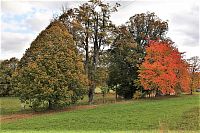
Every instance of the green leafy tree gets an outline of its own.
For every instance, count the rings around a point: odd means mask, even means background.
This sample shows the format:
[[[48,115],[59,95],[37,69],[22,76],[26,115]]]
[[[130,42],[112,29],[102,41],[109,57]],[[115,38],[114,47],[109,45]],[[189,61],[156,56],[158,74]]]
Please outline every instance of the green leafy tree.
[[[26,50],[25,54],[20,61],[17,70],[13,76],[13,80],[16,86],[16,91],[22,102],[25,102],[30,104],[32,108],[36,109],[46,103],[49,109],[51,109],[67,105],[75,102],[79,99],[82,98],[85,91],[85,86],[87,82],[86,78],[84,74],[84,69],[82,61],[82,58],[79,54],[72,37],[67,31],[65,26],[59,21],[51,22],[49,26],[39,34],[37,38],[32,42],[30,48]]]
[[[116,39],[111,48],[109,51],[110,62],[109,67],[109,76],[108,85],[111,87],[116,89],[116,93],[121,96],[122,96],[126,99],[130,99],[133,97],[133,93],[137,90],[137,88],[134,84],[134,80],[136,80],[138,75],[137,70],[138,72],[138,65],[143,57],[143,56],[144,55],[137,51],[140,49],[140,45],[137,44],[134,40],[134,39],[128,30],[126,26],[121,26],[119,29],[119,35]]]
[[[109,92],[109,88],[107,86],[104,86],[100,87],[103,98],[103,103],[105,103],[105,97],[108,92]]]
[[[127,23],[127,24],[129,28],[130,33],[132,34],[135,41],[144,48],[148,43],[148,40],[157,40],[158,38],[162,40],[165,40],[166,38],[166,34],[168,30],[168,25],[167,21],[165,21],[161,20],[155,13],[146,12],[148,13],[135,14],[134,16],[130,17],[128,22]]]
[[[16,68],[18,63],[18,59],[17,59],[14,57],[8,60],[5,60],[0,63],[0,96],[6,96],[13,95],[14,91],[14,89],[12,85],[11,78],[12,80],[12,75]]]

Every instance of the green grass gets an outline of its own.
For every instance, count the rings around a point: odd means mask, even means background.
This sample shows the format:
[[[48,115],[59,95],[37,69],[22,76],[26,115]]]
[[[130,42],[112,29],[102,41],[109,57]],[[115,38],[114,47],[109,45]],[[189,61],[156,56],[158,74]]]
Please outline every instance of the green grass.
[[[132,131],[139,132],[146,132],[150,131],[155,132],[159,132],[165,130],[174,132],[183,130],[186,132],[196,132],[200,130],[199,123],[199,95],[195,95],[191,96],[188,95],[174,98],[170,98],[157,100],[142,100],[130,102],[114,104],[99,105],[97,108],[91,109],[80,110],[68,112],[63,112],[52,115],[35,116],[35,118],[23,119],[16,121],[1,124],[1,129],[6,132],[35,132],[37,131],[42,133],[52,131],[61,132],[68,131],[75,132],[79,131],[86,132],[116,132],[120,131],[123,132],[127,131],[132,132]]]
[[[32,112],[30,107],[28,106],[30,105],[26,105],[24,110],[23,106],[22,108],[21,105],[19,98],[15,97],[0,97],[0,115],[6,115],[20,113],[28,113]],[[115,94],[111,93],[105,96],[105,103],[111,103],[115,102]],[[101,104],[103,103],[102,94],[95,94],[95,97],[94,104]],[[78,101],[77,105],[83,105],[88,104],[88,98],[86,95],[83,100]]]
[[[108,93],[110,94],[106,94],[105,97],[105,103],[114,103],[115,101],[115,94],[113,93]],[[94,96],[94,104],[103,104],[103,97],[101,93],[96,93]],[[82,100],[78,101],[77,105],[78,104],[82,104],[80,105],[87,104],[88,104],[88,96],[85,96]],[[122,101],[123,100],[118,98],[118,101]]]
[[[2,115],[13,114],[18,113],[22,111],[21,105],[19,99],[16,97],[0,97],[0,111],[1,109],[0,115]]]

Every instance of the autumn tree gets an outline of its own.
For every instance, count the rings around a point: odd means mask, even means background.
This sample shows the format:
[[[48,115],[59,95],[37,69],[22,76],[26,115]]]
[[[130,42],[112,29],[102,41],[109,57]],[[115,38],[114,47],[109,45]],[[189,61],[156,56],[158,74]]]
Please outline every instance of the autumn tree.
[[[198,84],[198,83],[200,79],[198,78],[200,78],[198,74],[198,73],[200,70],[200,60],[198,56],[193,56],[195,57],[191,57],[191,58],[187,60],[190,66],[190,70],[191,80],[191,95],[193,91],[199,87]]]
[[[179,53],[177,48],[173,47],[172,44],[160,41],[151,41],[148,47],[146,47],[146,53],[145,60],[142,64],[140,68],[140,73],[139,75],[141,83],[143,86],[145,90],[151,90],[160,91],[164,94],[177,93],[177,89],[176,91],[177,86],[180,86],[181,91],[188,92],[189,88],[190,78],[187,64],[183,59],[182,61],[181,53]]]
[[[189,92],[190,88],[191,79],[189,71],[189,65],[186,60],[183,59],[179,62],[178,67],[176,70],[175,68],[176,72],[175,70],[176,76],[178,81],[175,87],[175,90],[176,94],[181,93],[181,91],[184,92]]]
[[[131,65],[126,65],[122,67],[121,65],[124,64],[120,61],[118,61],[118,65],[115,65],[115,66],[111,63],[112,69],[110,72],[110,83],[108,83],[116,86],[116,85],[121,88],[118,92],[120,95],[124,95],[125,98],[132,98],[133,93],[138,89],[141,91],[143,90],[142,87],[138,81],[138,66],[144,61],[144,57],[146,53],[145,51],[145,47],[148,43],[149,40],[155,40],[159,39],[167,41],[170,40],[165,37],[168,28],[168,24],[167,22],[162,20],[157,16],[156,17],[155,13],[151,13],[147,12],[148,13],[135,14],[137,15],[132,16],[126,24],[126,26],[123,26],[126,31],[126,32],[119,30],[121,32],[117,34],[115,40],[122,43],[120,44],[127,48],[130,46],[126,45],[130,42],[133,42],[137,44],[137,46],[131,50],[132,61]],[[129,58],[129,55],[124,54],[124,56],[122,53],[121,58],[122,62],[124,59]],[[120,71],[122,71],[127,74],[123,75],[125,74],[120,74]],[[114,55],[114,58],[118,57],[119,55]],[[121,33],[123,33],[123,38],[124,40],[121,39],[122,35]],[[113,59],[115,60],[111,60],[111,62],[112,62],[117,59]],[[121,83],[125,85],[121,86],[120,84]],[[114,64],[117,64],[117,61],[115,61],[116,63]],[[121,79],[120,83],[119,80],[119,79]],[[127,71],[123,71],[125,70],[129,70]],[[119,75],[117,74],[115,73],[119,73]],[[118,54],[120,53],[115,53]],[[133,69],[131,70],[128,69]],[[129,76],[126,75],[131,75]]]
[[[81,49],[83,49],[85,57],[85,71],[88,76],[88,78],[90,82],[88,93],[89,101],[90,105],[93,101],[94,93],[94,91],[96,87],[96,76],[97,68],[99,64],[99,59],[102,53],[105,46],[110,45],[113,39],[112,33],[115,28],[115,27],[110,19],[110,17],[111,13],[117,11],[117,6],[118,8],[119,4],[117,4],[113,7],[108,4],[103,3],[101,0],[90,0],[89,2],[82,5],[78,8],[66,10],[59,18],[59,20],[63,21],[70,28],[69,30],[76,42],[77,46]]]
[[[25,102],[30,104],[32,108],[36,109],[46,103],[49,109],[51,109],[67,105],[75,102],[79,99],[82,98],[85,91],[84,87],[87,82],[86,78],[84,74],[84,69],[81,57],[74,43],[72,36],[67,32],[66,27],[62,23],[58,21],[50,22],[50,25],[38,35],[36,39],[32,42],[30,48],[26,50],[25,54],[21,59],[18,66],[17,70],[12,78],[15,83],[17,93],[20,98],[21,102]]]
[[[137,89],[135,85],[134,84],[134,80],[136,80],[138,75],[138,64],[141,63],[141,59],[143,58],[143,54],[137,51],[142,48],[137,44],[131,34],[128,30],[126,26],[120,26],[119,29],[119,33],[113,44],[112,44],[110,49],[109,50],[108,49],[110,62],[109,63],[109,77],[108,84],[111,88],[115,88],[116,94],[122,96],[126,99],[128,99],[132,98],[133,94],[136,90]]]
[[[192,91],[197,91],[195,90],[200,88],[200,72],[196,72],[192,74],[190,72],[191,80],[191,84],[190,82],[191,89],[190,93]]]
[[[12,85],[12,75],[16,68],[18,63],[18,59],[14,57],[8,60],[5,60],[0,63],[0,96],[8,96],[13,94],[14,93],[14,89]]]

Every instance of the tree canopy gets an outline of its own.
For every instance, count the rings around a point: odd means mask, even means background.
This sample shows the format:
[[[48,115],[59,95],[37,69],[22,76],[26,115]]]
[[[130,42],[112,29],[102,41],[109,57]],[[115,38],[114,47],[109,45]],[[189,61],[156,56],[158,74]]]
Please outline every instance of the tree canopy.
[[[142,64],[140,68],[140,73],[139,75],[141,83],[143,86],[145,90],[153,90],[160,91],[164,94],[167,94],[176,93],[176,86],[180,86],[181,91],[188,92],[189,88],[190,78],[189,74],[188,65],[182,58],[180,53],[179,53],[177,48],[173,47],[172,44],[167,43],[165,42],[161,42],[151,41],[149,45],[146,49],[146,53],[145,60]]]
[[[166,21],[161,20],[154,12],[146,12],[148,13],[135,14],[134,16],[130,17],[128,22],[127,22],[129,29],[130,32],[133,36],[135,41],[143,47],[144,47],[148,44],[148,40],[157,40],[158,38],[162,40],[165,40],[166,38],[166,34],[168,30],[168,22]]]
[[[191,58],[186,61],[188,61],[190,70],[191,82],[190,86],[191,90],[191,95],[192,93],[192,92],[198,88],[199,87],[200,87],[199,83],[200,84],[199,70],[200,72],[200,58],[197,56],[193,56],[195,57],[191,57]]]
[[[119,35],[116,39],[114,43],[112,44],[110,49],[109,50],[109,57],[110,61],[109,68],[109,76],[108,85],[111,87],[117,87],[117,94],[124,97],[124,98],[128,99],[132,98],[134,91],[135,93],[136,88],[134,85],[134,80],[137,79],[138,71],[137,73],[138,67],[138,65],[141,61],[143,54],[142,55],[139,51],[138,53],[138,49],[140,49],[140,45],[137,44],[134,40],[132,36],[128,30],[126,26],[122,26],[119,31]]]
[[[30,103],[33,108],[37,108],[46,103],[49,108],[52,108],[66,105],[75,102],[83,96],[85,89],[84,89],[87,82],[86,76],[83,74],[84,70],[83,66],[82,59],[75,45],[72,37],[67,31],[65,27],[60,21],[55,21],[51,22],[49,26],[39,34],[37,38],[32,42],[30,48],[26,50],[25,54],[21,59],[18,66],[17,70],[14,74],[13,82],[15,82],[17,94],[22,102],[26,102]]]
[[[14,94],[14,89],[12,85],[12,75],[16,68],[18,64],[19,60],[16,58],[14,57],[8,60],[5,60],[0,63],[0,96],[9,96]]]

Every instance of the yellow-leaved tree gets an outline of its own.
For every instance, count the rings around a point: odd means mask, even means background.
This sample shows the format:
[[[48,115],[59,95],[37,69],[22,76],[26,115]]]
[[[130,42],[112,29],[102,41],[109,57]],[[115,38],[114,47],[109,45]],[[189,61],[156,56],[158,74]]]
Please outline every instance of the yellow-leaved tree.
[[[24,55],[21,59],[19,63],[18,67],[13,77],[13,81],[15,85],[15,89],[21,101],[21,102],[25,102],[30,104],[33,109],[36,109],[42,106],[48,107],[50,109],[61,107],[74,103],[79,99],[82,98],[85,91],[85,86],[87,83],[87,79],[84,73],[84,69],[82,60],[82,56],[79,54],[72,37],[67,31],[65,26],[59,21],[55,21],[50,23],[50,25],[38,35],[36,39],[32,42],[30,48],[27,49]]]

